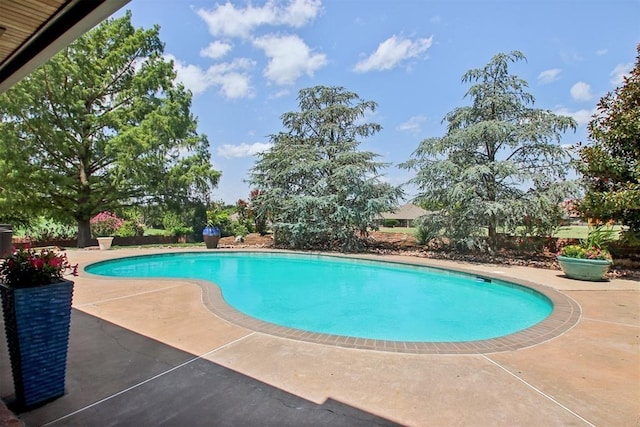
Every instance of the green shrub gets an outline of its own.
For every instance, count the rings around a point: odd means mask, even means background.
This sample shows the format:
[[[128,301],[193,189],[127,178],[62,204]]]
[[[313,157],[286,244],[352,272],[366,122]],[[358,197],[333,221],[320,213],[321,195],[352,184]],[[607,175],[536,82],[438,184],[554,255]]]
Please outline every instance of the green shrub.
[[[234,236],[245,236],[249,234],[249,230],[247,226],[243,223],[238,221],[236,221],[232,223],[231,228],[232,231]]]
[[[166,212],[163,216],[162,220],[166,235],[177,237],[181,236],[185,236],[193,233],[193,228],[185,225],[179,215],[173,212]]]
[[[443,225],[439,216],[433,215],[427,215],[417,218],[414,222],[416,229],[416,240],[419,245],[427,245],[434,239],[440,236]]]
[[[385,219],[383,222],[384,227],[388,227],[391,228],[396,227],[400,225],[400,221],[396,219]]]
[[[58,222],[52,219],[41,216],[26,226],[16,228],[14,235],[29,238],[35,241],[62,240],[69,239],[73,239],[77,237],[77,226]]]
[[[144,227],[141,225],[133,221],[127,220],[114,232],[114,236],[123,237],[129,237],[142,236],[144,233]]]

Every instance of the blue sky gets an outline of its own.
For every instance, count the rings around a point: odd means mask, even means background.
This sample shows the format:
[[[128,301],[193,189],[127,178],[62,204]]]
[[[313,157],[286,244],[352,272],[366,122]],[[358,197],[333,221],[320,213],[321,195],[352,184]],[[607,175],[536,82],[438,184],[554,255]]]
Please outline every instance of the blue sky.
[[[256,159],[255,153],[268,148],[269,136],[282,131],[281,114],[298,110],[297,95],[300,89],[317,85],[340,86],[378,104],[378,110],[366,119],[383,125],[382,132],[362,142],[360,149],[379,153],[382,161],[393,164],[385,170],[386,180],[397,186],[411,178],[410,173],[395,166],[409,158],[422,139],[444,135],[443,117],[452,109],[470,103],[464,96],[469,87],[460,78],[468,69],[484,67],[496,53],[520,50],[528,60],[514,64],[510,71],[529,82],[529,91],[536,99],[534,106],[574,117],[580,126],[577,132],[564,135],[562,145],[587,140],[586,126],[601,96],[618,87],[635,62],[636,46],[640,41],[640,0],[436,0],[294,0],[266,1],[132,0],[116,17],[130,8],[134,26],[148,28],[158,23],[167,57],[174,60],[179,80],[194,93],[192,111],[199,121],[199,132],[208,135],[214,167],[223,173],[213,198],[230,203],[249,196],[249,186],[244,182]]]

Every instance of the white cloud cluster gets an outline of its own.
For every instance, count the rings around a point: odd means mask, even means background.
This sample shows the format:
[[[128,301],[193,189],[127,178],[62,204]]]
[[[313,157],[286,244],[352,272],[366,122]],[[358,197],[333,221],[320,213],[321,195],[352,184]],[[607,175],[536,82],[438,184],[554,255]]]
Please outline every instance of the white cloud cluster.
[[[272,143],[255,143],[251,144],[244,143],[237,145],[225,144],[217,148],[217,155],[226,158],[233,158],[250,157],[262,152],[266,151],[272,147]]]
[[[223,57],[232,49],[232,45],[229,43],[219,41],[215,41],[211,43],[205,48],[201,49],[200,54],[202,57],[206,57],[216,59]]]
[[[582,109],[575,111],[571,111],[564,107],[559,107],[554,110],[554,113],[560,115],[572,117],[577,123],[580,126],[586,125],[590,121],[592,117],[597,111],[595,108],[590,110],[586,109]]]
[[[297,35],[282,36],[268,35],[254,40],[253,44],[264,51],[265,55],[269,58],[269,62],[264,71],[264,76],[270,81],[278,85],[290,85],[294,83],[296,79],[305,74],[309,76],[313,76],[314,72],[327,64],[326,54],[312,53],[311,49]]]
[[[216,64],[210,67],[205,71],[199,66],[183,63],[171,55],[165,55],[165,58],[174,61],[174,67],[177,73],[177,80],[183,83],[186,88],[191,90],[195,95],[203,92],[212,86],[218,86],[221,94],[230,99],[250,97],[253,96],[253,90],[248,72],[255,66],[254,62],[245,58],[239,58],[231,62]]]
[[[254,36],[254,32],[263,26],[299,28],[311,22],[321,11],[321,0],[268,0],[261,7],[249,4],[245,7],[239,7],[229,1],[223,4],[218,4],[211,10],[200,8],[196,12],[207,24],[210,34],[216,37],[250,39],[253,46],[263,51],[269,61],[262,72],[267,80],[278,85],[292,85],[302,75],[313,76],[314,72],[327,64],[326,55],[314,52],[301,38],[295,35],[273,35]],[[237,58],[229,62],[216,64],[205,71],[200,67],[176,62],[176,67],[181,81],[197,95],[213,85],[220,85],[220,93],[228,98],[239,98],[253,96],[249,71],[256,65],[255,61],[245,58]],[[217,60],[229,54],[234,46],[227,40],[215,40],[200,51],[200,56]]]
[[[250,4],[244,8],[238,8],[232,3],[219,4],[212,10],[198,9],[197,13],[206,23],[210,33],[214,36],[241,37],[246,38],[250,37],[256,28],[266,25],[277,26],[287,26],[298,28],[303,26],[314,19],[319,13],[321,9],[321,0],[291,0],[288,5],[282,7],[278,1],[270,0],[260,7],[255,7]]]
[[[570,88],[570,93],[573,99],[577,101],[588,101],[592,99],[593,95],[591,91],[591,86],[584,82],[577,82]]]
[[[433,37],[412,40],[400,37],[394,35],[378,45],[376,51],[366,58],[358,62],[354,67],[354,71],[362,73],[375,70],[388,70],[394,68],[407,59],[419,57],[431,47],[432,43]]]
[[[397,128],[398,130],[411,133],[411,134],[415,134],[419,133],[422,129],[422,124],[426,121],[427,117],[420,115],[409,118],[406,122],[400,124]]]
[[[630,73],[633,67],[633,63],[629,63],[625,64],[619,64],[610,72],[611,78],[610,82],[615,86],[619,86],[624,82],[623,78]]]
[[[542,84],[548,84],[558,80],[560,74],[562,70],[558,68],[553,68],[555,69],[550,69],[543,71],[539,74],[537,78],[539,83]]]

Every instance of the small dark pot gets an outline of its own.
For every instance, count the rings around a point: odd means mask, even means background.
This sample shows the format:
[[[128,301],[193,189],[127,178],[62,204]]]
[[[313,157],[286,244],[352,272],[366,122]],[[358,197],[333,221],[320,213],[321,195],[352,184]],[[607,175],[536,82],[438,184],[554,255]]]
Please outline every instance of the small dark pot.
[[[65,388],[65,380],[73,289],[73,281],[64,280],[60,282],[39,287],[23,288],[9,288],[0,284],[6,334],[12,370],[16,398],[15,406],[20,409],[27,409],[45,403],[63,395]]]

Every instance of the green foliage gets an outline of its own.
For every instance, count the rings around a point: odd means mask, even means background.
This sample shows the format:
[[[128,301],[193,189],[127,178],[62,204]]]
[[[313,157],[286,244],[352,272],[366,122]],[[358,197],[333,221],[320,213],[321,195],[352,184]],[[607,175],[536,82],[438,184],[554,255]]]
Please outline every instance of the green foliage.
[[[236,211],[238,218],[238,223],[247,231],[243,233],[245,234],[236,232],[235,234],[236,236],[240,235],[244,236],[245,235],[256,231],[256,213],[253,204],[244,200],[240,199],[236,203]],[[243,229],[238,229],[241,231]]]
[[[616,240],[618,234],[611,226],[607,226],[600,224],[589,228],[588,234],[586,238],[581,240],[581,245],[584,247],[589,248],[606,249],[607,245],[614,240]]]
[[[582,174],[587,191],[584,198],[577,207],[586,218],[596,218],[606,221],[612,219],[629,227],[629,234],[636,234],[640,238],[640,44],[638,44],[636,63],[629,76],[625,77],[623,85],[602,98],[598,104],[598,115],[590,122],[588,127],[592,144],[581,147],[579,169]]]
[[[139,223],[129,220],[125,220],[122,224],[113,234],[118,237],[131,237],[140,236],[144,235],[144,228]]]
[[[263,236],[267,234],[267,230],[268,212],[266,209],[258,209],[257,206],[256,201],[262,193],[258,190],[253,189],[250,194],[249,208],[251,213],[248,217],[253,219],[255,231]]]
[[[239,221],[233,221],[231,224],[231,235],[236,236],[245,236],[249,234],[249,230],[247,226],[243,223]]]
[[[173,212],[166,212],[163,217],[163,226],[167,235],[176,237],[185,236],[193,233],[193,228],[186,225],[182,218],[177,214]]]
[[[416,228],[416,240],[419,245],[428,245],[431,241],[440,237],[443,229],[443,225],[442,216],[438,214],[428,214],[420,217],[413,221]]]
[[[573,119],[556,115],[549,111],[531,108],[535,98],[526,92],[527,82],[508,72],[509,63],[526,59],[522,53],[516,51],[508,54],[498,54],[483,68],[470,70],[462,76],[463,83],[473,83],[466,95],[471,98],[471,105],[457,108],[446,115],[447,133],[441,137],[428,138],[421,142],[410,160],[400,166],[415,171],[416,175],[410,182],[416,185],[420,192],[416,198],[418,205],[443,209],[440,220],[444,232],[454,246],[462,250],[477,249],[495,249],[498,243],[497,227],[503,225],[513,230],[524,225],[528,226],[528,234],[548,234],[554,229],[556,219],[554,208],[575,191],[577,186],[565,180],[570,159],[569,152],[559,144],[562,133],[577,126]]]
[[[342,250],[357,250],[368,229],[382,212],[393,210],[402,191],[383,182],[379,171],[387,165],[377,161],[377,153],[358,151],[359,139],[369,137],[381,130],[380,124],[361,122],[367,113],[375,111],[375,102],[361,100],[358,95],[339,87],[318,86],[301,90],[298,97],[300,111],[282,114],[282,122],[286,130],[271,136],[272,148],[260,155],[251,173],[250,183],[257,191],[251,201],[256,204],[257,216],[271,219],[276,245],[293,248],[321,248],[338,247]]]
[[[605,249],[600,249],[592,247],[585,247],[581,245],[566,245],[562,249],[559,255],[571,258],[588,259],[607,260],[611,261],[611,256],[609,252]]]
[[[124,17],[106,21],[77,40],[0,97],[0,175],[6,180],[0,195],[0,208],[6,204],[20,206],[21,213],[28,215],[41,213],[64,221],[75,220],[78,225],[78,243],[81,248],[89,244],[90,234],[89,219],[102,210],[118,211],[121,207],[146,202],[178,211],[196,199],[206,203],[212,187],[216,185],[220,174],[211,168],[208,140],[197,132],[197,123],[190,111],[192,94],[176,82],[173,64],[164,57],[158,26],[147,30],[133,28],[129,11]]]
[[[53,219],[40,216],[26,226],[22,226],[16,227],[14,235],[28,238],[34,241],[43,241],[60,240],[75,239],[77,235],[77,227],[67,224],[62,223]]]
[[[610,226],[606,226],[599,224],[590,228],[586,238],[581,240],[579,245],[568,245],[562,248],[560,252],[561,256],[584,259],[590,259],[607,260],[611,261],[612,257],[606,246],[617,238],[617,232]]]
[[[234,235],[233,225],[230,217],[233,212],[233,208],[229,208],[225,207],[223,202],[219,201],[210,205],[206,212],[207,226],[217,227],[220,231],[221,237],[226,237]]]
[[[125,220],[123,223],[114,234],[115,236],[126,237],[143,236],[145,231],[144,215],[143,208],[136,206],[126,207],[119,210],[119,215]]]
[[[385,219],[383,222],[383,226],[386,227],[392,227],[390,228],[396,227],[400,225],[400,221],[396,219]]]

